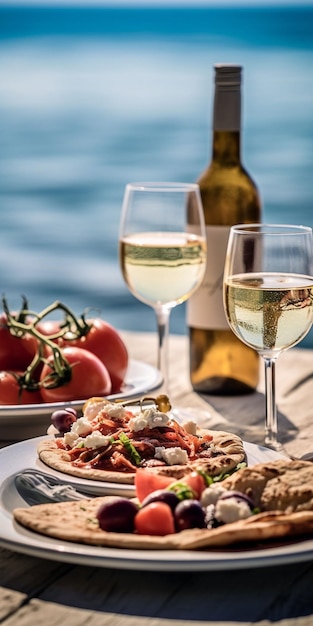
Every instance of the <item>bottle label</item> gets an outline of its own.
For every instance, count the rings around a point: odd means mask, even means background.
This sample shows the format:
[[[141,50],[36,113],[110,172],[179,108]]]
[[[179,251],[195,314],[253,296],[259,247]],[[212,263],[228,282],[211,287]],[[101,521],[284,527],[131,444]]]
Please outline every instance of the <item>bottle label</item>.
[[[207,240],[207,263],[206,272],[202,284],[187,302],[187,325],[194,328],[221,330],[229,329],[223,306],[223,278],[225,259],[230,227],[218,226],[207,226],[206,230]]]

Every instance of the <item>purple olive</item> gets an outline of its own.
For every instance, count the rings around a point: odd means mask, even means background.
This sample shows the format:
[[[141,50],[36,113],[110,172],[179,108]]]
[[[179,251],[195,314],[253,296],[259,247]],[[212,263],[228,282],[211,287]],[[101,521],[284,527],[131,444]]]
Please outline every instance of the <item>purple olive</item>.
[[[246,502],[249,506],[252,511],[255,507],[255,505],[250,497],[244,493],[237,491],[231,490],[229,491],[225,491],[219,498],[219,500],[223,500],[231,498],[234,498],[240,501],[240,500]]]
[[[157,490],[146,496],[140,505],[143,507],[153,502],[158,502],[160,501],[165,503],[170,507],[173,512],[178,504],[179,504],[180,500],[176,494],[172,491],[166,490]]]
[[[203,528],[206,526],[205,519],[205,512],[198,500],[187,499],[180,502],[175,509],[174,513],[176,529],[179,531],[186,529],[195,528]]]
[[[126,498],[115,496],[117,497],[111,497],[108,501],[103,503],[99,508],[96,514],[100,528],[105,531],[112,532],[121,532],[125,533],[134,531],[134,520],[135,516],[138,511],[138,508],[136,504],[130,500]]]
[[[77,414],[74,408],[67,408],[65,409],[56,410],[52,413],[51,418],[52,423],[58,431],[62,434],[70,431],[72,425],[77,419]]]
[[[65,410],[70,413],[72,413],[77,419],[77,413],[76,409],[75,409],[72,407],[66,407],[66,409]]]

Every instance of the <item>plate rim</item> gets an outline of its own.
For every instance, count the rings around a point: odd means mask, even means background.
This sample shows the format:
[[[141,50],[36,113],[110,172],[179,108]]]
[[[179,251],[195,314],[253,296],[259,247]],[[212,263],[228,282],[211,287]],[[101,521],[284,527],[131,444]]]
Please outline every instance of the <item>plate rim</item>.
[[[20,418],[32,416],[33,419],[39,419],[50,414],[55,410],[59,409],[65,406],[69,406],[73,408],[81,408],[88,398],[81,400],[75,400],[50,403],[11,405],[0,405],[0,425],[8,420],[22,420]],[[108,400],[127,400],[154,390],[158,388],[162,385],[163,380],[161,372],[154,366],[143,361],[135,359],[129,359],[128,372],[125,377],[125,384],[132,385],[130,377],[133,368],[143,369],[142,378],[147,377],[148,381],[146,385],[143,380],[140,386],[138,385],[127,391],[120,393],[104,396]]]
[[[297,540],[286,545],[241,551],[221,550],[216,551],[170,550],[139,550],[102,547],[57,540],[25,529],[13,520],[12,511],[4,507],[2,496],[6,483],[19,471],[26,467],[20,452],[22,448],[35,446],[44,437],[38,437],[15,443],[0,450],[0,473],[2,485],[0,489],[0,516],[1,530],[0,545],[13,551],[41,558],[47,558],[51,560],[75,564],[149,571],[214,571],[228,569],[237,569],[255,567],[266,567],[270,565],[279,565],[307,561],[313,559],[313,539]],[[3,456],[9,456],[13,448],[18,450],[17,461],[12,460],[15,467],[12,472],[12,463],[3,467]],[[263,446],[259,446],[245,442],[249,446],[263,449]]]

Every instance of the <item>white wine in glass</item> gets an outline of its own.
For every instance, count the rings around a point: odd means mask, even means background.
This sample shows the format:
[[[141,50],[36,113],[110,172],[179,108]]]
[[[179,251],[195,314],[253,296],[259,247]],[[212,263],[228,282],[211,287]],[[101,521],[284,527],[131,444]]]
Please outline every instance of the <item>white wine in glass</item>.
[[[265,444],[272,449],[282,450],[282,446],[277,437],[277,414],[275,396],[275,364],[278,357],[282,352],[298,344],[310,330],[313,322],[313,265],[312,232],[311,228],[303,226],[259,224],[232,226],[229,238],[224,273],[224,306],[229,325],[239,339],[256,350],[264,360],[265,370],[266,421],[265,428]]]
[[[168,350],[169,318],[171,309],[187,300],[200,284],[204,276],[206,261],[206,238],[202,204],[198,185],[190,183],[130,183],[126,185],[124,196],[120,226],[119,243],[120,263],[124,279],[129,289],[134,296],[155,310],[158,330],[158,367],[162,373],[164,391],[168,394]],[[188,223],[188,215],[190,220],[192,214],[192,224]]]

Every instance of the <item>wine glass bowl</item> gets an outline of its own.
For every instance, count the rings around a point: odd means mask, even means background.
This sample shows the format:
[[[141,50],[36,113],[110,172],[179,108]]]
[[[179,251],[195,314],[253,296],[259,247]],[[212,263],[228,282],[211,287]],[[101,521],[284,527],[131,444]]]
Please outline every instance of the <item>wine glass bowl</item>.
[[[206,264],[206,238],[202,204],[198,185],[190,183],[128,183],[125,188],[120,225],[119,242],[119,254],[122,273],[128,289],[138,299],[155,310],[157,321],[159,343],[158,356],[158,366],[163,375],[164,391],[168,391],[168,339],[170,311],[176,306],[187,300],[200,284],[203,278]]]
[[[201,271],[201,265],[197,260],[203,248],[203,244],[193,234],[160,232],[148,232],[131,235],[121,241],[122,272],[126,283],[130,291],[140,300],[146,304],[156,308],[166,307],[170,309],[185,301],[191,294],[197,285]]]
[[[275,363],[281,353],[299,343],[311,329],[313,317],[312,229],[304,226],[257,224],[244,224],[231,227],[225,263],[223,295],[226,317],[232,330],[240,340],[256,350],[264,360],[265,368],[266,421],[265,430],[265,442],[267,446],[277,450],[283,449],[277,438],[277,415],[275,397]]]

